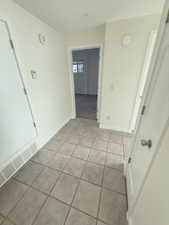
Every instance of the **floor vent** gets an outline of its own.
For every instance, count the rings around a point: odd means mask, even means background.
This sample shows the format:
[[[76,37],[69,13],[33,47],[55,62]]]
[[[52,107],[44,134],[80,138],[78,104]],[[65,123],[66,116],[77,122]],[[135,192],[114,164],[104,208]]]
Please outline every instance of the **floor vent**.
[[[0,172],[0,187],[4,184],[19,170],[33,155],[38,151],[36,146],[37,145],[33,144],[19,155],[16,156],[18,157],[13,158],[13,160],[3,168]]]

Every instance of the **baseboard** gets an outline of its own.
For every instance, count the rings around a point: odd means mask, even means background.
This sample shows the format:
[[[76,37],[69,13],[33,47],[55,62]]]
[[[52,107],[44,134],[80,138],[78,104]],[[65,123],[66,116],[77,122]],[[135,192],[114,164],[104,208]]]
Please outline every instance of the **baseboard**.
[[[122,135],[127,136],[131,134],[129,131],[124,129],[112,126],[111,122],[110,124],[106,124],[101,121],[100,122],[100,123],[99,127],[105,129],[111,130],[116,133],[118,133]]]
[[[33,143],[29,145],[24,147],[25,148],[21,151],[20,151],[11,158],[10,158],[8,162],[3,165],[0,170],[0,187],[6,183],[23,165],[38,151],[35,143]]]
[[[45,146],[59,131],[73,118],[70,117],[66,119],[53,133],[52,131],[50,135],[49,133],[49,136],[42,141],[38,143],[36,143],[37,145],[38,150],[39,150]]]
[[[133,225],[131,217],[129,215],[127,211],[127,217],[128,225]]]
[[[64,121],[62,125],[58,128],[56,132],[52,133],[45,141],[38,145],[35,142],[35,141],[27,146],[25,146],[23,150],[14,155],[4,166],[0,168],[0,187],[4,185],[18,170],[36,154],[43,146],[47,144],[48,141],[59,132],[60,128],[61,129],[68,123],[71,118],[68,118],[68,119]]]

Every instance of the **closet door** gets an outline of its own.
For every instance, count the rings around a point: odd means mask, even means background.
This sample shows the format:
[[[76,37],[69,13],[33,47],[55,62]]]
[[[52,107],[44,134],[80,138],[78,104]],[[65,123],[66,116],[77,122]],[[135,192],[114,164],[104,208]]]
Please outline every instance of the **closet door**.
[[[29,104],[28,105],[27,97],[24,92],[24,87],[20,75],[17,64],[14,50],[12,47],[6,23],[0,20],[0,169],[5,164],[18,152],[23,150],[24,146],[29,145],[36,136],[36,131],[33,125],[33,120]]]

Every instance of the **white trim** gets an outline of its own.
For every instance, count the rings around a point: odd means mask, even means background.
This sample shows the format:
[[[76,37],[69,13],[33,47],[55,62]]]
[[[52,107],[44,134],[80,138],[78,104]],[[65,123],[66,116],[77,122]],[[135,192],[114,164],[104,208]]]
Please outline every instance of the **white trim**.
[[[141,102],[142,96],[144,92],[145,84],[146,84],[149,73],[149,69],[151,64],[153,54],[157,36],[157,30],[152,30],[150,33],[147,43],[143,65],[140,76],[137,89],[138,90],[136,96],[135,95],[135,100],[133,104],[133,107],[131,116],[130,120],[129,131],[130,133],[134,132],[136,127],[136,123],[139,118],[137,117],[141,117],[141,114],[138,114]]]
[[[127,217],[128,225],[132,225],[132,223],[133,225],[132,220],[128,213],[126,215]]]
[[[103,54],[103,44],[101,43],[95,43],[97,44],[86,45],[74,46],[68,47],[68,65],[70,80],[71,95],[72,103],[72,118],[76,118],[76,113],[75,96],[75,92],[74,81],[72,69],[72,51],[75,50],[84,50],[88,49],[99,48],[100,49],[99,66],[98,80],[97,105],[97,121],[100,122],[101,108],[101,94],[102,76],[102,72]]]
[[[149,93],[152,90],[149,90],[150,86],[155,80],[155,74],[157,77],[157,73],[154,73],[154,69],[156,65],[156,60],[157,60],[161,44],[161,42],[164,32],[166,24],[166,19],[168,14],[169,6],[169,2],[167,1],[166,1],[164,6],[164,10],[162,15],[159,27],[159,31],[157,37],[155,48],[153,55],[152,61],[150,67],[148,78],[147,80],[145,89],[141,105],[143,106],[144,104],[147,100]],[[152,159],[148,169],[146,173],[142,183],[137,194],[133,203],[132,204],[131,208],[128,209],[128,216],[130,224],[131,224],[132,216],[133,213],[139,198],[142,191],[145,183],[150,171],[150,169],[154,161],[155,155],[156,155],[158,151],[158,147],[161,141],[163,134],[160,138],[159,143],[158,143]],[[137,137],[137,134],[139,129],[141,125],[142,117],[140,117],[136,125],[137,129],[136,130],[135,137]],[[131,157],[135,150],[134,148],[135,146],[135,141],[134,141],[132,146]],[[143,107],[140,107],[139,113],[141,112],[141,108]],[[128,202],[132,200],[128,198]],[[129,167],[127,167],[127,170],[129,170]]]
[[[19,61],[17,55],[15,45],[14,46],[13,51],[12,50],[15,59],[19,75],[22,85],[25,90],[27,90],[23,77],[20,67]],[[33,111],[31,103],[29,96],[29,93],[27,93],[26,98],[29,109],[31,114],[32,120],[33,125],[35,122],[36,124],[36,122]],[[8,34],[9,40],[11,40],[13,43],[14,44],[13,39],[8,23],[8,22],[0,18],[0,22],[4,23],[5,26]],[[38,131],[37,127],[34,127],[36,134],[36,138],[38,135]]]

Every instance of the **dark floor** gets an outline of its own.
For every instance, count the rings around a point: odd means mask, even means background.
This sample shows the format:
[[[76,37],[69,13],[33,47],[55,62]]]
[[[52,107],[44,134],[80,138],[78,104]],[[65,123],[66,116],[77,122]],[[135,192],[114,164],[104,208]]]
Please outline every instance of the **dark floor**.
[[[85,95],[77,94],[75,95],[76,97],[75,96],[76,104],[76,112],[77,118],[85,118],[95,120],[97,119],[97,95]]]

